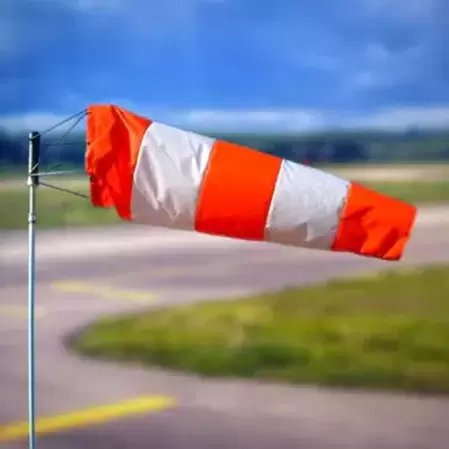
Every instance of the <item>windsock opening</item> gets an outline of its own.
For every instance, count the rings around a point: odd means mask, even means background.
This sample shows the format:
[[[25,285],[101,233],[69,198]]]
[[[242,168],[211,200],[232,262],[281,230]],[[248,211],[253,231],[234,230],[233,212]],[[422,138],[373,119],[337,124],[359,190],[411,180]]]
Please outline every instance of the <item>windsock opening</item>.
[[[134,173],[140,150],[142,138],[152,121],[113,105],[93,105],[87,108],[87,122],[86,139],[87,147],[85,159],[85,170],[90,178],[90,194],[92,204],[97,207],[115,207],[120,217],[126,220],[131,220],[130,198],[132,194]]]

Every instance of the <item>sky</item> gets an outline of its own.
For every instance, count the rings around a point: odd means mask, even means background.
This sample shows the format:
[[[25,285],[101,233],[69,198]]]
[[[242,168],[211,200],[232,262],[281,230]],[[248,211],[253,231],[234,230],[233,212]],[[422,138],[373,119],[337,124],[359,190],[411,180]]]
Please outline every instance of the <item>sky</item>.
[[[449,128],[449,0],[0,0],[0,124],[11,130],[34,128],[40,130],[94,103],[113,103],[153,119],[190,129],[265,131],[287,132],[347,127],[402,128],[413,126],[428,128]]]

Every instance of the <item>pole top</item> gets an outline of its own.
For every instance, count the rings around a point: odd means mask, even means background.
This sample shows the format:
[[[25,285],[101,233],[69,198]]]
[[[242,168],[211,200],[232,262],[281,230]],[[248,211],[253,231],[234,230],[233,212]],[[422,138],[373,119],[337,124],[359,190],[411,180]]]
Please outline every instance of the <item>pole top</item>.
[[[29,136],[28,134],[29,139],[35,139],[40,136],[40,133],[36,131],[33,131],[29,132]]]

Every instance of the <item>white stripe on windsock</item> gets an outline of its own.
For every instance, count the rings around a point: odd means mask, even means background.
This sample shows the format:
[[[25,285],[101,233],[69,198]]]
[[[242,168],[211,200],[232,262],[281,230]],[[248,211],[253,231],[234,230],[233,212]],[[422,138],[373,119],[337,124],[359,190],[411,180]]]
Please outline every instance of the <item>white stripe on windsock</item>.
[[[275,189],[266,227],[266,240],[276,243],[295,245],[318,249],[330,249],[337,231],[341,215],[348,193],[349,181],[337,177],[329,173],[310,167],[284,160]]]
[[[132,220],[139,223],[150,223],[157,226],[186,230],[194,230],[196,209],[198,194],[213,145],[215,140],[155,122],[148,127],[142,141],[134,174],[131,206]]]

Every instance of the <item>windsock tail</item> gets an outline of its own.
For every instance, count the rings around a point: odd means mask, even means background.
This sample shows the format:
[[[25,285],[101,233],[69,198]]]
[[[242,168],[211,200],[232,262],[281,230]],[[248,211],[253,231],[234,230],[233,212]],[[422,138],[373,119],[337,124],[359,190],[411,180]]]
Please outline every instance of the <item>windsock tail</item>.
[[[95,207],[114,207],[121,218],[133,222],[182,230],[189,230],[214,235],[256,241],[265,241],[293,246],[349,253],[387,260],[401,260],[418,212],[415,206],[320,170],[271,155],[243,146],[193,133],[150,120],[113,105],[94,105],[88,108],[87,129],[86,172],[90,176],[91,200]]]

